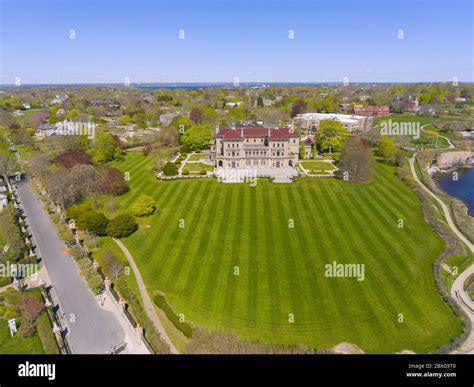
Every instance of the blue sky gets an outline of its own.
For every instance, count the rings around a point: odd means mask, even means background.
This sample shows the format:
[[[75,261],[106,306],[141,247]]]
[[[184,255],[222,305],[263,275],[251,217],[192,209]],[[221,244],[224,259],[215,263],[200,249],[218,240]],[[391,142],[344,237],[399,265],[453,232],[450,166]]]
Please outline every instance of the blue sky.
[[[233,82],[235,76],[242,82],[321,82],[340,81],[347,76],[350,82],[372,81],[379,82],[450,81],[455,76],[461,81],[473,81],[473,6],[471,0],[433,0],[429,1],[407,0],[352,1],[346,0],[227,1],[209,0],[182,1],[108,0],[1,0],[0,83],[11,84],[19,76],[23,84],[36,83],[71,83],[122,82],[126,76],[133,82]],[[75,30],[76,39],[69,39],[69,30]],[[403,30],[404,39],[398,39],[398,30]],[[289,39],[289,30],[294,30],[294,39]],[[184,39],[179,38],[179,30],[184,30]]]

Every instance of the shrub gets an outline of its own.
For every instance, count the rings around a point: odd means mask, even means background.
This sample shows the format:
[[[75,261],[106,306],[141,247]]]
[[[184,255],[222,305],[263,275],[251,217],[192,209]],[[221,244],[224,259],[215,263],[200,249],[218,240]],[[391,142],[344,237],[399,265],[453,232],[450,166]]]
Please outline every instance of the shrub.
[[[82,273],[89,287],[90,287],[94,294],[100,294],[103,288],[103,283],[102,279],[93,265],[92,264],[89,268],[85,269]]]
[[[109,236],[116,238],[121,238],[126,237],[130,235],[138,229],[138,225],[132,216],[123,214],[114,218],[108,223],[107,228],[107,232]]]
[[[189,173],[189,170],[185,170],[187,169],[184,170],[180,173],[183,175],[189,175],[190,171]]]
[[[178,168],[174,163],[168,162],[167,162],[164,167],[163,170],[163,174],[166,176],[176,176],[178,173]]]
[[[199,174],[200,172],[200,175],[206,175],[207,173],[207,171],[205,170],[200,170]]]
[[[154,301],[157,306],[164,311],[168,318],[178,330],[180,330],[187,338],[191,338],[193,334],[193,329],[191,325],[187,322],[180,322],[180,318],[172,307],[168,303],[166,299],[163,294],[158,294],[154,297]]]
[[[156,208],[154,199],[151,197],[147,195],[141,195],[135,202],[132,206],[132,210],[135,216],[146,216],[150,215],[154,212]]]

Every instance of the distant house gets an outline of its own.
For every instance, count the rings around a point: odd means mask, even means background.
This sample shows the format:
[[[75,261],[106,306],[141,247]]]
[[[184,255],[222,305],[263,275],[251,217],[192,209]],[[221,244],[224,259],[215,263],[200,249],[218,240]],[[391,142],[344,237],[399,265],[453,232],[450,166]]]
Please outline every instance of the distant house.
[[[456,99],[455,97],[455,102],[466,102],[467,100],[466,98],[462,97],[457,97]]]
[[[27,110],[31,108],[31,105],[28,103],[23,103],[23,105],[22,105],[24,109],[28,109]]]
[[[407,112],[416,113],[420,108],[418,99],[414,96],[398,96],[394,98],[396,99],[394,100],[403,102],[405,111]]]
[[[244,102],[240,102],[240,101],[238,102],[226,102],[225,106],[233,107],[241,105]]]
[[[62,103],[69,99],[68,95],[64,94],[66,95],[56,95],[55,98],[52,99],[50,103],[53,104]]]
[[[355,115],[364,116],[384,116],[389,114],[389,106],[372,106],[354,105],[351,110],[351,113]]]
[[[436,112],[433,107],[432,107],[429,105],[421,105],[419,108],[419,110],[417,112],[418,115],[423,116],[433,116],[437,113]]]
[[[160,115],[160,121],[163,125],[168,126],[174,118],[178,116],[180,114],[176,112],[170,112],[172,113],[167,113]]]

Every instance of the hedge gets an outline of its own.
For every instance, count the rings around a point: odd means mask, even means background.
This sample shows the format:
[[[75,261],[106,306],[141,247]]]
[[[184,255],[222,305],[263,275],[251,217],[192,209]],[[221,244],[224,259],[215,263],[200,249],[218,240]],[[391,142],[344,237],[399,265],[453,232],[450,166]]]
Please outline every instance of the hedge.
[[[58,354],[59,350],[52,328],[51,324],[48,317],[47,312],[43,312],[36,320],[36,326],[37,332],[42,344],[45,354]]]
[[[187,322],[181,322],[179,317],[177,314],[168,302],[163,294],[155,294],[154,301],[157,306],[164,311],[166,315],[176,328],[182,332],[187,338],[191,338],[193,334],[193,327]]]

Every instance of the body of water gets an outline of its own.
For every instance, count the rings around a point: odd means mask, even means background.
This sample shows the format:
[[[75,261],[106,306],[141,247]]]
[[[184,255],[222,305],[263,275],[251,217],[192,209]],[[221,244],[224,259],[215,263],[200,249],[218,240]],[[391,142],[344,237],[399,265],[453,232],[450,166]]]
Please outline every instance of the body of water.
[[[461,200],[465,203],[468,208],[469,215],[474,217],[474,168],[461,168],[457,169],[458,175],[458,180],[453,180],[453,172],[446,173],[441,176],[438,181],[441,188],[447,193],[451,196],[457,198]]]

